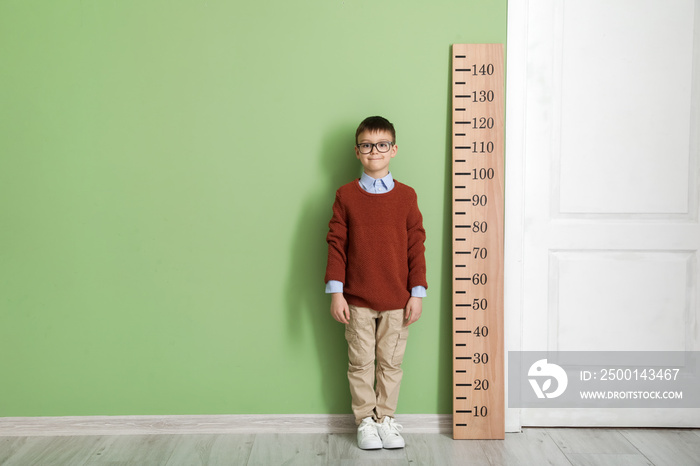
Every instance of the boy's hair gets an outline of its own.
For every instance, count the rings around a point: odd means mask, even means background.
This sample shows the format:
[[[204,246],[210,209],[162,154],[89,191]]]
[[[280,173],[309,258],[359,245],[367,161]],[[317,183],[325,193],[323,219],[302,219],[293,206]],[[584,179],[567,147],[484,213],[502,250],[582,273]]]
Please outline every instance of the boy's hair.
[[[362,121],[358,127],[356,131],[355,139],[357,144],[357,139],[362,132],[366,131],[370,132],[385,131],[390,133],[392,137],[392,142],[395,143],[396,139],[395,129],[392,123],[386,119],[380,116],[371,116]]]

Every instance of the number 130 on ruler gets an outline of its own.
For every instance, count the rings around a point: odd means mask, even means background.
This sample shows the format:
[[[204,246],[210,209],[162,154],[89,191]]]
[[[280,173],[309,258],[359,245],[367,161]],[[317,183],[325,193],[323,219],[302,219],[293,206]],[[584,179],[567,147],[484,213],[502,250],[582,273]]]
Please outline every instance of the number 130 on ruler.
[[[504,209],[504,77],[503,49],[502,44],[453,44],[452,49],[452,147],[453,281],[453,439],[504,439],[504,331],[503,327]]]

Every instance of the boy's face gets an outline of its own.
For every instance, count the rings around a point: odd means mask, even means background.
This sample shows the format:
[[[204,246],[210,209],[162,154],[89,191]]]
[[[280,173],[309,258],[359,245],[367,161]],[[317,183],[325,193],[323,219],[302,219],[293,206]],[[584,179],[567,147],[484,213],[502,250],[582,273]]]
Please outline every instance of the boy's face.
[[[387,152],[379,152],[376,146],[377,143],[386,142],[392,143],[392,137],[390,133],[386,131],[376,131],[374,132],[364,131],[358,135],[356,144],[376,144],[371,147],[371,152],[363,154],[357,146],[355,148],[356,155],[363,165],[366,174],[376,179],[386,176],[389,172],[389,165],[391,158],[395,157],[397,152],[397,146],[393,144]]]

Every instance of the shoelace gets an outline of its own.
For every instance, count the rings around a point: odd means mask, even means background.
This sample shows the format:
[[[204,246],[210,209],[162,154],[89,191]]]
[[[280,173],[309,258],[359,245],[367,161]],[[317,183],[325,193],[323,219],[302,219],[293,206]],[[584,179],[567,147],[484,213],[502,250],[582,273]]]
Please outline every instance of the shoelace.
[[[403,429],[402,425],[397,423],[393,418],[389,418],[388,422],[385,423],[387,424],[381,424],[379,425],[384,427],[388,434],[394,435],[398,435]]]
[[[358,430],[364,433],[364,432],[369,430],[370,432],[369,433],[374,435],[372,436],[377,436],[376,429],[372,429],[372,426],[373,422],[362,422],[360,426],[359,425]]]

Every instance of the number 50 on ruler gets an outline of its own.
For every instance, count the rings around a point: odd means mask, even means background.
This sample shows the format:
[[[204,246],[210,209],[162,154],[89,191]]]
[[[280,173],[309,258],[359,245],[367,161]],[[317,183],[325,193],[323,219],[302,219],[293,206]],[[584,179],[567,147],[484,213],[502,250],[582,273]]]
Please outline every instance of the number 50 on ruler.
[[[503,50],[501,44],[455,44],[452,48],[452,153],[453,275],[453,438],[458,439],[504,439],[504,353],[503,305],[504,131],[504,76]]]

